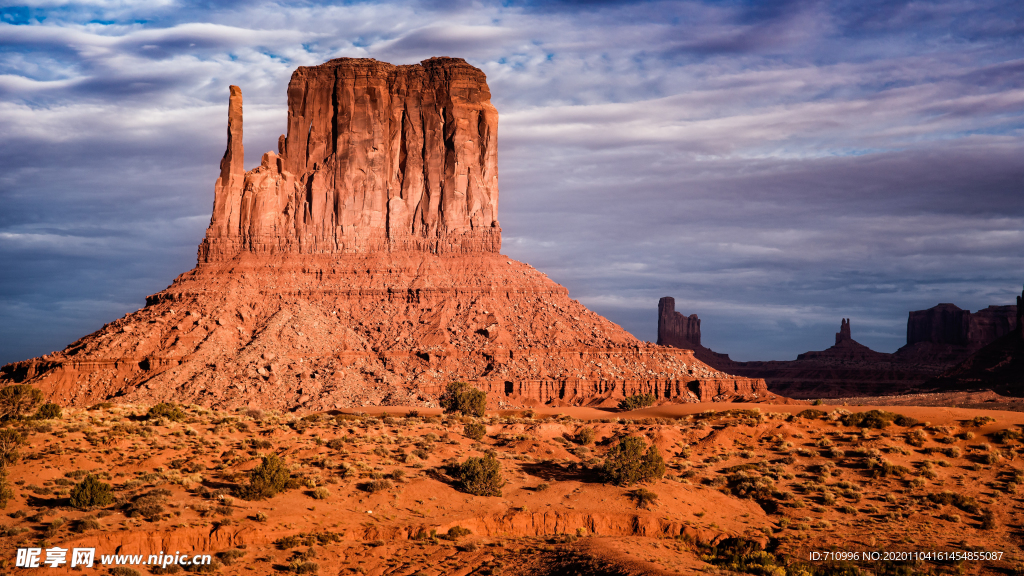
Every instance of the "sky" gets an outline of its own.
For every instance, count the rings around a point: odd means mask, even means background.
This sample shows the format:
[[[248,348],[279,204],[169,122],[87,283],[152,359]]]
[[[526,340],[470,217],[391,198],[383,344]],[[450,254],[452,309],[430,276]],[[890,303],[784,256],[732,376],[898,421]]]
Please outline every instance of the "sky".
[[[305,2],[134,0],[0,2],[0,364],[55,351],[130,311],[196,264],[196,248],[207,226],[225,142],[228,84],[242,86],[247,169],[286,131],[286,87],[292,70],[338,57],[370,57],[400,65],[436,56],[459,56],[485,71],[499,117],[500,212],[505,254],[538,268],[569,289],[570,295],[645,340],[655,341],[658,299],[674,296],[677,311],[701,317],[704,345],[740,360],[783,360],[830,346],[842,318],[850,318],[854,340],[886,353],[905,345],[907,313],[949,301],[969,310],[1012,303],[1024,280],[1024,4],[1018,0],[685,1]]]

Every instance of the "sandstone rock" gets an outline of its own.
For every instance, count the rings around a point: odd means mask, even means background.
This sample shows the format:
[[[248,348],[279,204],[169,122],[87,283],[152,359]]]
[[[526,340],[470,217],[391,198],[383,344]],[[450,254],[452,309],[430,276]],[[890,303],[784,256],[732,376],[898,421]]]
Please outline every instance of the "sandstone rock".
[[[836,333],[835,338],[835,345],[839,345],[847,341],[851,341],[852,339],[849,319],[842,319],[840,332]]]
[[[968,343],[968,335],[970,324],[970,314],[969,310],[963,310],[951,303],[943,303],[926,310],[909,312],[907,331],[907,345],[919,342],[928,342],[940,344],[965,345]]]
[[[241,95],[238,91],[236,115],[234,86],[228,132],[237,124],[238,140],[229,139],[225,160],[231,159],[232,172],[218,181],[214,215],[198,254],[201,262],[225,261],[244,251],[266,254],[292,253],[315,254],[360,253],[383,251],[421,250],[438,254],[500,251],[500,229],[498,219],[497,117],[483,73],[459,58],[432,58],[417,65],[397,66],[371,59],[339,58],[318,66],[297,68],[288,87],[288,134],[279,138],[278,151],[264,154],[261,166],[239,178],[234,170],[234,160],[241,157]]]
[[[673,297],[664,297],[659,300],[658,335],[657,344],[682,348],[701,347],[700,320],[696,314],[686,316],[675,311],[675,303]]]
[[[547,404],[604,405],[628,395],[649,393],[664,401],[758,400],[769,396],[763,380],[727,375],[699,361],[691,351],[646,344],[569,297],[567,290],[531,267],[499,254],[501,233],[497,218],[497,120],[483,73],[459,59],[435,58],[413,66],[395,66],[373,60],[341,59],[296,71],[289,86],[288,133],[255,169],[242,173],[241,90],[230,89],[228,144],[215,189],[214,209],[196,268],[179,276],[166,290],[148,297],[145,308],[107,325],[58,353],[2,367],[0,383],[30,382],[60,404],[82,406],[113,398],[125,402],[173,401],[223,407],[320,410],[371,405],[432,405],[445,385],[462,379],[488,391],[492,409]]]

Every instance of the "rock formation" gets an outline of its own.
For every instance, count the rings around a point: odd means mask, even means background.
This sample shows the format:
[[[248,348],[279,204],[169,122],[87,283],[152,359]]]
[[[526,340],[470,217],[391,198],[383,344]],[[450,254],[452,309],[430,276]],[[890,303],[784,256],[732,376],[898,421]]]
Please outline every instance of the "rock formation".
[[[1007,368],[999,378],[980,373],[980,367],[1009,358],[1016,345],[1007,336],[1020,327],[1020,296],[1017,306],[990,306],[973,314],[952,304],[939,304],[931,309],[909,312],[907,328],[908,343],[893,354],[876,352],[852,339],[850,319],[842,318],[839,332],[835,334],[835,345],[825,350],[802,353],[794,361],[760,361],[736,362],[699,344],[699,322],[696,315],[686,317],[674,312],[674,299],[666,297],[659,302],[659,343],[692,350],[698,359],[719,370],[748,377],[765,379],[772,393],[795,398],[811,398],[905,393],[911,390],[975,386],[986,379],[1003,390],[1007,390],[1004,380],[1011,379],[1015,369]],[[695,344],[691,335],[694,324],[697,331]],[[1024,396],[1024,385],[1018,394]],[[996,342],[1002,343],[994,348],[990,347]]]
[[[197,266],[146,300],[146,306],[73,343],[64,351],[2,367],[0,381],[32,383],[61,405],[85,405],[108,399],[130,402],[176,401],[210,406],[316,410],[367,405],[431,405],[442,388],[453,380],[467,380],[488,391],[492,408],[540,403],[604,405],[629,394],[650,393],[670,402],[767,397],[764,380],[730,376],[701,363],[692,352],[646,344],[568,297],[568,291],[531,267],[498,254],[502,235],[497,218],[497,119],[483,73],[460,59],[434,58],[417,65],[395,66],[373,60],[338,59],[319,66],[298,68],[289,85],[288,132],[254,170],[243,171],[241,90],[231,87],[228,120],[228,144],[217,181],[210,225],[199,249]]]
[[[1020,397],[1024,396],[1024,322],[1022,322],[1024,290],[1021,296],[1016,296],[1017,306],[992,306],[975,314],[995,310],[988,317],[995,316],[997,320],[996,327],[1000,335],[936,378],[925,383],[921,388],[945,390],[991,389],[1003,395]],[[1005,317],[1011,310],[1014,317],[1013,325],[1006,329]]]
[[[681,348],[701,347],[700,320],[696,314],[687,316],[675,311],[675,302],[673,297],[664,297],[659,300],[658,337],[656,344]]]
[[[845,342],[852,340],[850,325],[850,321],[847,317],[841,320],[841,327],[839,332],[835,336],[835,345],[837,346]]]
[[[299,67],[288,86],[288,130],[279,140],[278,151],[264,154],[260,168],[241,174],[241,92],[232,86],[228,144],[216,190],[213,217],[199,252],[200,263],[228,260],[243,250],[259,254],[336,254],[420,250],[438,254],[499,252],[501,239],[498,219],[497,112],[491,104],[484,74],[461,59],[432,58],[419,65],[397,66],[374,60],[341,58],[313,67]]]

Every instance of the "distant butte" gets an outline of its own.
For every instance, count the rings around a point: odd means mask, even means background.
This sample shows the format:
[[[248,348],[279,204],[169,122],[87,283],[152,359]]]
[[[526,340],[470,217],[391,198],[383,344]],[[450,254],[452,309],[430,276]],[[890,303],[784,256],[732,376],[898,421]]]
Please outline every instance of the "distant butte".
[[[796,360],[737,362],[702,345],[700,339],[700,320],[695,313],[687,317],[674,311],[674,299],[666,297],[659,302],[658,342],[666,345],[692,350],[697,358],[721,371],[766,380],[771,392],[795,398],[812,398],[879,395],[938,389],[994,388],[1006,395],[1024,395],[1024,386],[1011,386],[1012,381],[1024,376],[1024,370],[1011,361],[1017,344],[1012,335],[1020,324],[1020,305],[992,306],[974,313],[951,304],[940,304],[930,309],[909,312],[907,328],[907,344],[892,354],[876,352],[852,339],[850,319],[842,319],[839,332],[835,336],[835,345],[825,350],[800,353]],[[1024,359],[1024,349],[1017,356]]]
[[[2,367],[0,383],[30,382],[59,404],[82,406],[105,400],[139,403],[170,401],[220,407],[321,410],[372,405],[433,406],[442,387],[454,380],[467,380],[488,391],[492,408],[563,404],[605,406],[628,394],[652,393],[663,403],[764,398],[769,396],[763,379],[729,376],[699,361],[690,351],[646,344],[568,297],[568,291],[533,268],[500,255],[501,231],[498,219],[497,116],[483,72],[457,58],[432,58],[416,65],[397,66],[370,59],[340,59],[294,71],[288,89],[288,126],[275,151],[263,154],[259,167],[244,171],[242,91],[230,87],[227,147],[216,182],[211,220],[194,269],[179,276],[167,289],[148,297],[144,308],[114,321],[56,353]]]

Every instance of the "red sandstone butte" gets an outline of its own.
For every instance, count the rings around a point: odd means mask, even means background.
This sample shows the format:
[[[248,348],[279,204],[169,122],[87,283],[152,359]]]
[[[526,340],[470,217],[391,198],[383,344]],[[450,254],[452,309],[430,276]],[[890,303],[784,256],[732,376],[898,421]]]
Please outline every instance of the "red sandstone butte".
[[[5,366],[0,373],[1,383],[27,382],[42,389],[51,400],[65,405],[84,405],[111,399],[127,402],[173,401],[211,406],[317,410],[370,405],[433,405],[443,385],[464,379],[488,391],[491,408],[550,404],[607,405],[628,394],[653,393],[662,401],[685,402],[769,397],[764,380],[729,376],[697,360],[690,351],[644,343],[569,297],[567,290],[533,268],[500,254],[501,232],[498,221],[497,117],[483,73],[459,58],[432,58],[417,65],[397,66],[373,60],[344,58],[294,71],[288,90],[288,132],[254,170],[243,172],[241,89],[231,86],[228,119],[228,145],[216,183],[213,214],[194,269],[179,276],[166,290],[148,297],[144,308],[110,323],[58,353]]]

